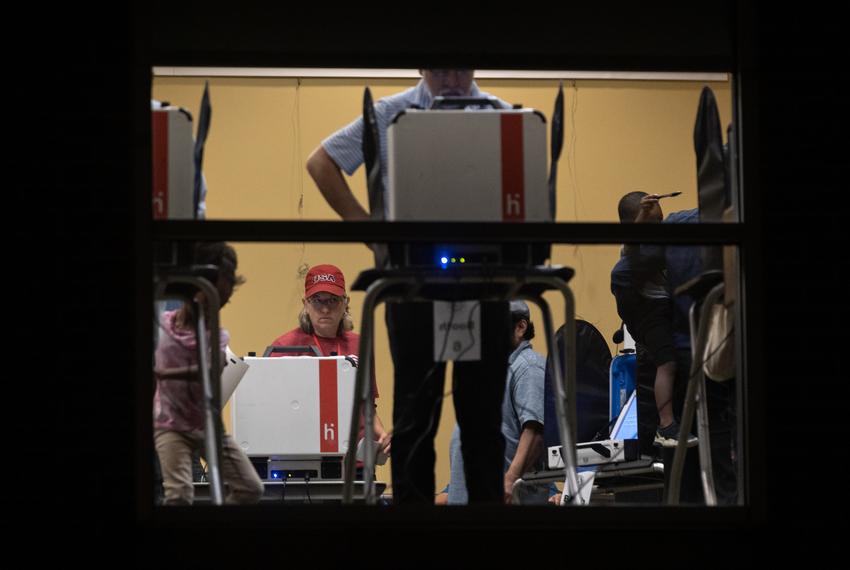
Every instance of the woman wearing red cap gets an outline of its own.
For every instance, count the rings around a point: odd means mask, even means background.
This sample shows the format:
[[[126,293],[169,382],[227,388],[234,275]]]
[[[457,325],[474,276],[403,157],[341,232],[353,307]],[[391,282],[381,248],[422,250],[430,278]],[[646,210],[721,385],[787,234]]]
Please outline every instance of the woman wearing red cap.
[[[333,265],[325,264],[312,267],[306,274],[303,307],[299,315],[299,327],[284,334],[272,342],[272,346],[316,346],[321,356],[349,356],[358,357],[360,338],[359,334],[353,332],[354,325],[349,310],[349,298],[346,294],[344,277],[340,269]],[[392,436],[385,430],[379,416],[374,414],[374,435],[378,443],[378,450],[388,455]],[[373,373],[372,382],[373,397],[378,397],[377,387]],[[312,351],[302,353],[286,353],[290,356],[303,355],[313,355]]]

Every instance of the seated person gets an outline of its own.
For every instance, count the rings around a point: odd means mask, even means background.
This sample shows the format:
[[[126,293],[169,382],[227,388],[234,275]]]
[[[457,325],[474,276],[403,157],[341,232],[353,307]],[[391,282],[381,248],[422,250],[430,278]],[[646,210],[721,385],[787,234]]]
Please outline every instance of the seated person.
[[[503,491],[504,502],[510,504],[513,500],[512,493],[514,483],[525,473],[541,467],[545,455],[543,444],[544,388],[546,362],[544,357],[534,351],[530,343],[535,334],[528,306],[524,301],[514,300],[509,304],[512,321],[511,344],[513,351],[510,356],[502,408],[501,432],[505,440]],[[456,425],[450,445],[451,479],[448,487],[435,498],[435,504],[466,504],[468,500],[461,448],[461,431]],[[521,499],[522,504],[546,504],[553,487],[543,484],[525,486]]]
[[[344,276],[340,269],[332,265],[325,264],[312,267],[306,274],[304,295],[302,299],[303,307],[298,318],[299,326],[274,340],[271,346],[315,346],[321,356],[349,356],[358,359],[360,336],[353,331],[354,326],[349,309],[350,300],[346,293]],[[374,436],[378,443],[378,451],[389,455],[392,434],[385,430],[377,412],[374,416]],[[273,353],[272,356],[314,355],[313,351],[300,353]],[[375,406],[374,398],[378,397],[377,385],[373,373],[372,380],[373,406]],[[364,431],[362,427],[358,440],[363,437]]]

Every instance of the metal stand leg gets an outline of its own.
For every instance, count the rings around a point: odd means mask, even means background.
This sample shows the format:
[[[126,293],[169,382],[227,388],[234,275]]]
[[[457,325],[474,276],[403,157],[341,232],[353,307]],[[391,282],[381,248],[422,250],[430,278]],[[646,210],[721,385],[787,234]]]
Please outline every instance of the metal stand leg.
[[[700,451],[700,468],[707,504],[716,504],[716,499],[711,462],[708,426],[707,406],[704,387],[705,379],[702,368],[709,321],[703,314],[697,321],[695,317],[695,305],[692,305],[690,314],[692,345],[692,361],[681,425],[680,437],[675,451],[667,493],[667,504],[674,505],[679,503],[681,480],[687,446],[687,436],[693,421],[695,406],[699,397],[702,420],[698,420],[698,435]],[[710,307],[717,302],[724,289],[722,283],[713,288],[705,297],[701,307]]]
[[[557,412],[567,478],[568,503],[581,504],[576,464],[575,434],[576,430],[575,403],[575,376],[576,372],[575,353],[575,306],[573,294],[562,278],[548,276],[530,276],[522,280],[525,284],[539,284],[561,291],[565,301],[565,321],[566,325],[565,352],[562,356],[555,341],[551,312],[547,303],[539,296],[523,296],[539,306],[543,314],[548,347],[555,364],[555,380]],[[374,342],[374,311],[378,303],[388,300],[383,294],[390,287],[402,284],[416,285],[419,281],[411,276],[378,279],[369,286],[364,300],[361,325],[360,360],[355,383],[355,397],[349,441],[349,452],[343,482],[343,504],[351,504],[353,500],[353,488],[356,461],[352,455],[358,433],[361,410],[365,408],[364,418],[367,436],[364,451],[364,497],[367,504],[376,503],[374,479],[375,450],[371,431],[374,420],[374,410],[371,404],[371,372],[374,365],[371,360]],[[475,278],[463,277],[457,283],[474,283],[480,281]],[[412,292],[403,298],[416,297]],[[487,276],[486,281],[493,282],[492,278]]]
[[[555,398],[558,426],[562,444],[561,450],[566,472],[565,487],[566,495],[564,503],[579,504],[580,493],[576,465],[576,455],[574,432],[571,420],[575,414],[570,412],[575,408],[575,400],[569,396],[569,385],[574,377],[570,373],[570,360],[574,363],[574,359],[569,357],[574,354],[575,329],[573,320],[572,332],[568,323],[565,338],[565,350],[562,356],[554,337],[554,330],[551,313],[547,302],[540,297],[528,299],[538,304],[542,312],[548,351],[552,355]],[[567,301],[567,314],[571,313],[571,292],[570,297]],[[568,317],[567,323],[571,322]]]
[[[551,313],[547,303],[540,297],[528,299],[538,304],[543,314],[545,332],[549,351],[552,356],[553,365],[556,409],[562,445],[562,452],[566,473],[565,485],[568,496],[564,502],[576,505],[581,504],[581,496],[577,472],[576,447],[576,388],[575,384],[576,372],[576,335],[574,298],[570,289],[563,280],[550,277],[529,277],[527,283],[543,283],[562,292],[565,302],[565,352],[562,356],[555,341]]]
[[[712,464],[707,401],[704,372],[700,366],[701,371],[699,375],[697,399],[697,425],[699,444],[699,450],[701,473],[701,477],[706,504],[709,506],[716,506],[717,502]]]

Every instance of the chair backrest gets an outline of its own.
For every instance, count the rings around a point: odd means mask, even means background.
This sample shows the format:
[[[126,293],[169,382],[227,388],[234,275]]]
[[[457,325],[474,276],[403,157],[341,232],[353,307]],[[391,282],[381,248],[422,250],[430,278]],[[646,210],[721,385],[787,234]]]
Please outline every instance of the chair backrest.
[[[576,375],[577,442],[591,441],[600,430],[607,428],[609,421],[609,372],[612,359],[608,345],[603,336],[595,326],[585,320],[576,320]],[[558,429],[553,384],[551,354],[547,360],[544,396],[544,442],[547,447],[560,445],[560,435]],[[564,334],[566,327],[562,326],[555,335],[555,340],[562,354],[565,349]]]

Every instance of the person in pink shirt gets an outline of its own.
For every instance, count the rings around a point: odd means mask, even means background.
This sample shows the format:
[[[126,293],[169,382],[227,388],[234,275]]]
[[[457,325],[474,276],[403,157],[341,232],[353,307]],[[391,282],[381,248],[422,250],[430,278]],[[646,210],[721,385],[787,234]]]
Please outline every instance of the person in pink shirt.
[[[160,332],[155,354],[154,439],[163,477],[164,505],[191,505],[194,498],[191,461],[195,450],[204,455],[204,423],[203,390],[198,369],[196,332],[193,324],[195,307],[194,303],[185,303],[178,310],[163,312],[160,322]],[[227,433],[222,440],[221,471],[226,487],[225,504],[253,504],[259,502],[263,493],[263,484],[247,456]],[[198,243],[195,250],[197,264],[209,264],[219,267],[217,286],[222,308],[228,301],[236,286],[245,280],[236,275],[237,257],[232,247],[223,242]],[[210,341],[210,347],[216,346],[222,353],[220,362],[227,363],[224,354],[229,338],[228,332],[221,327],[218,342]]]

